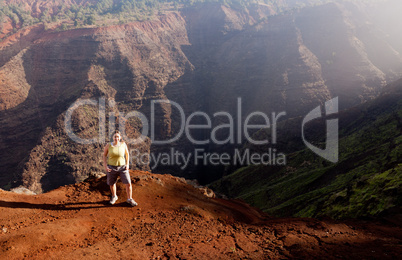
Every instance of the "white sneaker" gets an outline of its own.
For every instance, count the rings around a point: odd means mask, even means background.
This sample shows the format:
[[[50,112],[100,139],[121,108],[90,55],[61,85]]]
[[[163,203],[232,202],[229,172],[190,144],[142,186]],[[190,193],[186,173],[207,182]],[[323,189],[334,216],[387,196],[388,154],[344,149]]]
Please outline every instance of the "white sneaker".
[[[118,199],[118,197],[116,196],[112,196],[111,200],[108,202],[112,205],[115,204]]]
[[[128,203],[132,206],[133,206],[133,207],[138,205],[139,204],[132,199],[128,199],[127,202]]]

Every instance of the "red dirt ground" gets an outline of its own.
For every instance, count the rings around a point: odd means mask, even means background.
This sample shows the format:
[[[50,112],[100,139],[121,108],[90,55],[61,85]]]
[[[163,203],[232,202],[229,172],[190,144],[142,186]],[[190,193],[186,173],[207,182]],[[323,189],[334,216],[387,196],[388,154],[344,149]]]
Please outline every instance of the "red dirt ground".
[[[329,220],[286,218],[270,218],[259,211],[239,201],[218,199],[205,196],[201,190],[187,184],[184,180],[167,175],[155,175],[147,172],[131,171],[134,197],[140,206],[132,207],[125,203],[125,193],[122,184],[118,185],[118,202],[114,205],[108,205],[109,193],[104,178],[99,179],[93,178],[79,184],[62,187],[48,193],[37,195],[24,195],[0,190],[0,259],[106,259],[110,258],[131,259],[285,259],[289,258],[312,259],[396,259],[402,255],[402,230],[400,226],[376,222],[358,221],[340,222]]]

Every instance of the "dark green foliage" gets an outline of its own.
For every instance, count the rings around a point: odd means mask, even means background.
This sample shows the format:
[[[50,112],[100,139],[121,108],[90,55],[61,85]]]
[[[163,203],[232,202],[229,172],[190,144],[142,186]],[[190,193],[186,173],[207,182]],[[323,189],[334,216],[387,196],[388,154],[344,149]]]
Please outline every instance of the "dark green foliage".
[[[95,15],[92,15],[88,16],[85,22],[86,24],[90,25],[94,25],[96,21]]]
[[[306,149],[288,154],[287,167],[257,166],[250,166],[242,168],[211,185],[214,190],[235,197],[240,198],[272,215],[281,216],[315,217],[328,216],[335,218],[351,218],[384,215],[388,210],[397,209],[401,205],[402,193],[402,80],[390,94],[385,94],[374,101],[339,114],[340,123],[339,162],[334,164],[328,162]]]
[[[96,5],[96,12],[100,14],[104,14],[109,12],[113,9],[114,5],[113,0],[100,0]]]

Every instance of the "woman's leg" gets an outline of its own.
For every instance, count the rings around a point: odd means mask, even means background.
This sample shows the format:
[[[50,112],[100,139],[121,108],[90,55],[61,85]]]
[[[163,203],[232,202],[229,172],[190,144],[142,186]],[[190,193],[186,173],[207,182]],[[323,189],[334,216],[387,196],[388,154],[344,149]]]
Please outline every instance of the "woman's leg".
[[[111,194],[112,196],[109,202],[109,203],[113,205],[114,204],[115,204],[118,198],[116,192],[116,184],[112,185],[110,185]]]
[[[132,198],[132,187],[131,183],[127,184],[124,185],[126,185],[127,201],[131,206],[136,206],[138,205],[137,202],[135,202]]]
[[[111,195],[112,197],[116,197],[117,196],[117,192],[116,183],[114,185],[110,185]]]
[[[132,199],[132,186],[130,182],[129,184],[125,184],[127,196],[127,199]]]

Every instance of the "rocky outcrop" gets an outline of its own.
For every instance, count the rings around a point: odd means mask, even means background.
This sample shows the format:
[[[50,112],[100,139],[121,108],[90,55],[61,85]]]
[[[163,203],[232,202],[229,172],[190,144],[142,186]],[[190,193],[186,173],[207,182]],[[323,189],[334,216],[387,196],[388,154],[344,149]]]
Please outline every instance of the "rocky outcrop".
[[[325,218],[321,220],[306,218],[272,218],[239,200],[231,200],[207,197],[203,191],[188,184],[183,180],[167,175],[157,175],[147,172],[131,171],[133,186],[133,196],[139,205],[133,208],[127,204],[123,184],[118,182],[117,193],[118,199],[114,207],[108,204],[110,191],[105,178],[90,178],[78,184],[65,186],[44,194],[34,195],[17,194],[0,190],[0,253],[3,259],[35,258],[39,259],[56,258],[79,259],[109,255],[117,255],[121,258],[154,259],[201,259],[256,259],[309,258],[318,259],[347,258],[368,258],[381,259],[385,255],[397,260],[400,255],[401,233],[400,221],[392,225],[383,221],[361,220],[335,221]]]

